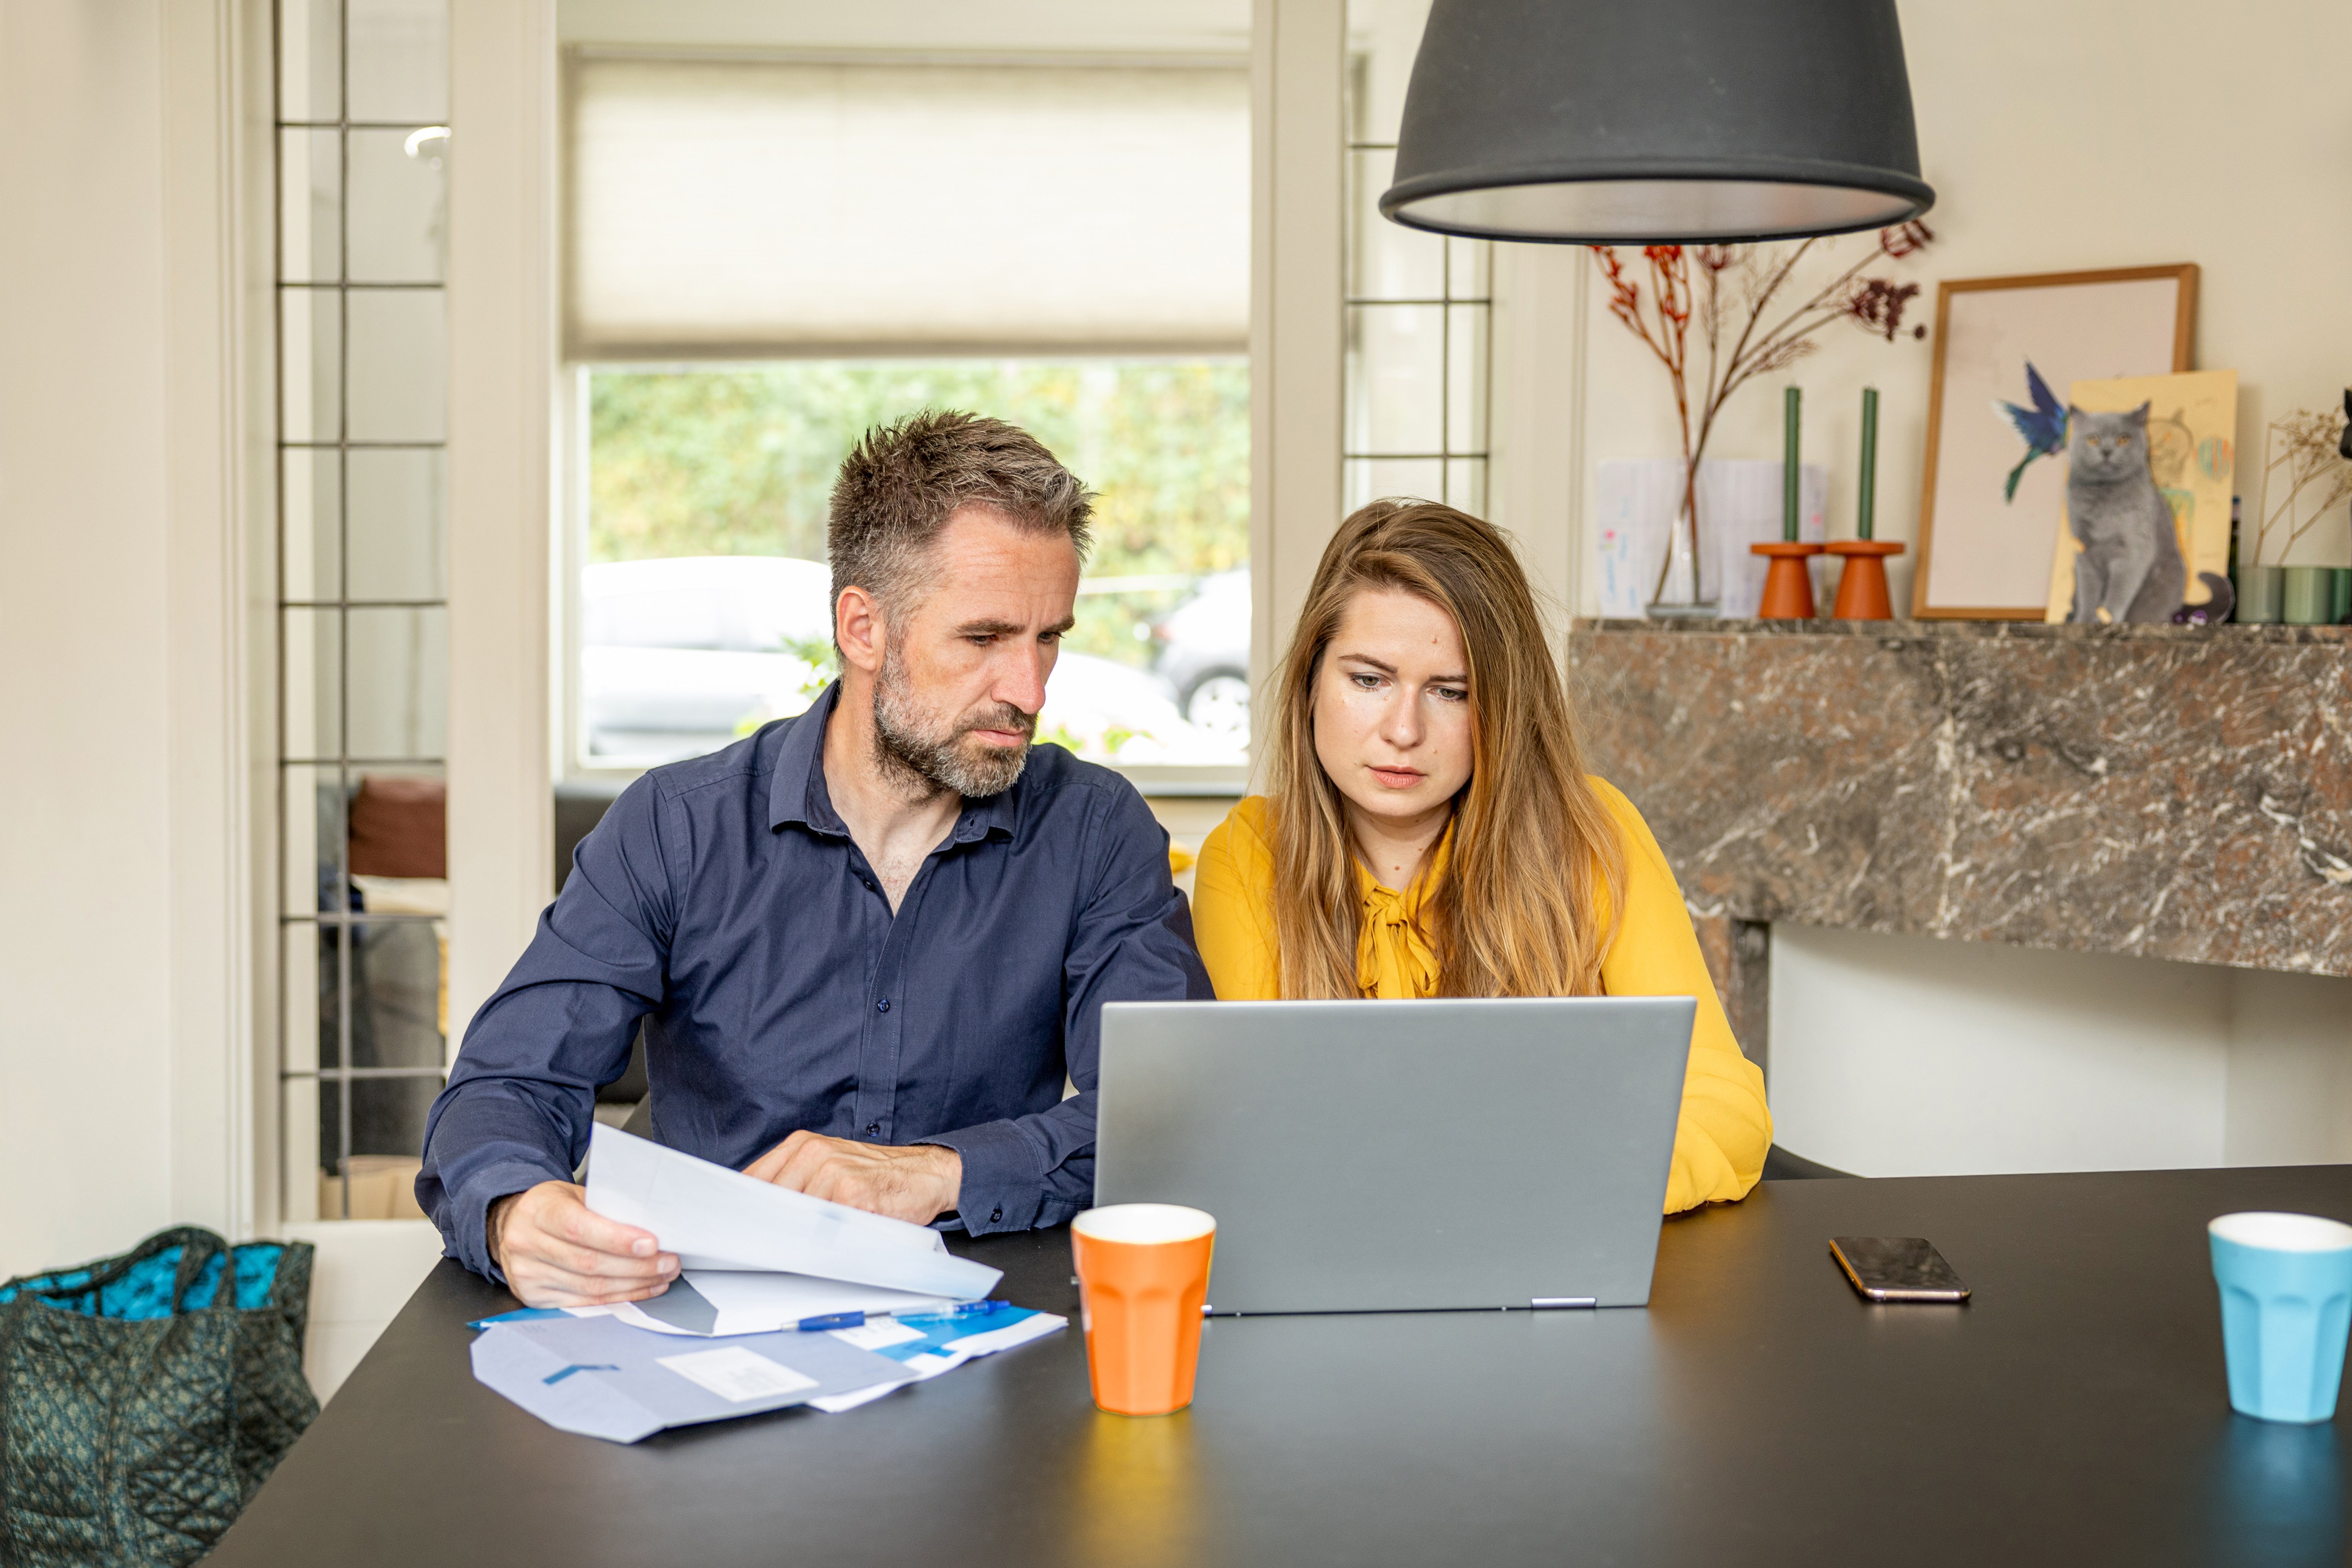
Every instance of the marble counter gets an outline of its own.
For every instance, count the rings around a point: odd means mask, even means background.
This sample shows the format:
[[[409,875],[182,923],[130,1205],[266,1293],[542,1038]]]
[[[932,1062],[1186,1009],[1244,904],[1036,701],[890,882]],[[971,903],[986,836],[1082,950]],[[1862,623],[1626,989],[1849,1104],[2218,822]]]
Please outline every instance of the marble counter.
[[[2336,627],[2083,627],[2011,623],[1642,622],[1578,621],[1570,637],[1570,663],[1591,768],[1623,787],[1647,816],[1680,879],[1734,1013],[1759,1014],[1761,994],[1739,977],[1744,923],[1782,921],[2284,970],[2352,975],[2352,630]],[[1747,936],[1750,970],[1762,948]]]

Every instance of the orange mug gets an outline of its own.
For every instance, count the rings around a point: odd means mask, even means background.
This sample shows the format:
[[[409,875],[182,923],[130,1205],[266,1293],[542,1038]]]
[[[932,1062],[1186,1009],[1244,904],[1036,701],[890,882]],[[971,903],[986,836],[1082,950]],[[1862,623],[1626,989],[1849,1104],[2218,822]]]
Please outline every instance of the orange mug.
[[[1214,1217],[1198,1209],[1160,1204],[1129,1204],[1083,1211],[1071,1225],[1073,1257],[1080,1285],[1082,1321],[1094,1400],[1102,1410],[1132,1416],[1167,1414],[1188,1406],[1192,1399],[1202,1315],[1214,1239]]]

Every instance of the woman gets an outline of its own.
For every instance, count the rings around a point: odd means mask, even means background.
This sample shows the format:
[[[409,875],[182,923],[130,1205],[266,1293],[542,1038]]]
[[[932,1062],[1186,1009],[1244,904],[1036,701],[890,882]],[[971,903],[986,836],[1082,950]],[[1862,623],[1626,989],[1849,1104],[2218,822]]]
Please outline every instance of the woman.
[[[1196,876],[1196,938],[1221,999],[1633,994],[1695,995],[1697,1010],[1664,1209],[1742,1198],[1758,1180],[1772,1132],[1759,1071],[1737,1048],[1672,874],[1645,823],[1622,794],[1583,771],[1563,691],[1528,584],[1504,535],[1485,522],[1441,504],[1380,501],[1351,515],[1326,549],[1280,675],[1271,732],[1273,795],[1244,800],[1204,842]]]

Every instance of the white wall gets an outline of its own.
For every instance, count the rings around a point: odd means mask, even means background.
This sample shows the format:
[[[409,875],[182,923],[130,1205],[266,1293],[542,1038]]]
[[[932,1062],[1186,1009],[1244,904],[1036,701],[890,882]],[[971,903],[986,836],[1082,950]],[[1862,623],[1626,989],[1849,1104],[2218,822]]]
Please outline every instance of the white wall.
[[[1937,191],[1935,247],[1892,271],[1925,285],[1912,318],[1932,324],[1935,280],[2191,261],[2202,268],[2194,365],[2239,371],[2241,478],[2252,516],[2265,422],[2291,409],[2334,407],[2352,376],[2352,292],[2342,286],[2342,258],[2352,252],[2352,106],[2340,78],[2352,51],[2352,6],[2263,0],[2221,8],[2209,0],[2049,5],[2044,0],[1904,0],[1900,5],[1925,176]],[[1916,539],[1932,343],[1906,340],[1891,344],[1838,324],[1791,374],[1806,390],[1806,458],[1829,465],[1831,534],[1852,533],[1861,384],[1883,391],[1877,537]],[[1593,289],[1590,302],[1585,489],[1590,510],[1593,462],[1678,455],[1673,405],[1663,372]],[[1734,397],[1708,456],[1778,459],[1782,377],[1753,383]],[[2302,541],[2292,560],[2352,563],[2342,509]],[[1889,563],[1896,604],[1908,604],[1913,553]],[[1854,236],[1840,242],[1850,257],[1873,242]],[[1588,581],[1581,602],[1589,615],[1598,603]]]
[[[82,1259],[180,1220],[236,1231],[250,1219],[246,1067],[250,869],[243,832],[243,516],[238,489],[230,144],[231,6],[110,4],[100,0],[0,0],[0,202],[9,242],[0,248],[0,727],[10,751],[0,790],[0,985],[12,1000],[0,1027],[0,1273]]]
[[[11,752],[0,777],[0,1277],[117,1252],[169,1224],[200,1223],[239,1238],[271,1222],[270,1182],[261,1177],[275,1081],[256,1072],[255,920],[257,863],[250,840],[254,752],[272,740],[250,711],[268,679],[269,552],[249,547],[269,490],[268,383],[239,373],[267,361],[268,289],[251,289],[253,140],[239,141],[236,116],[268,101],[240,92],[267,5],[0,0],[0,727]],[[321,1394],[331,1394],[440,1251],[427,1224],[320,1226],[308,1369]]]
[[[1773,928],[1769,1089],[1779,1142],[1810,1158],[1869,1176],[2343,1162],[2352,1159],[2352,980],[1780,925]]]
[[[337,1220],[289,1224],[283,1228],[286,1240],[309,1242],[316,1248],[304,1361],[304,1372],[320,1402],[329,1401],[406,1301],[421,1279],[440,1262],[443,1243],[436,1227],[426,1220]]]
[[[0,251],[0,725],[12,754],[0,778],[0,984],[13,999],[0,1047],[0,1274],[127,1244],[169,1217],[168,995],[168,773],[161,749],[165,707],[160,18],[153,8],[8,0],[0,17],[0,196],[12,239]]]
[[[1865,1175],[2213,1165],[2222,1162],[2230,1003],[2228,971],[2150,961],[1780,925],[1772,930],[1770,1090],[1779,1142],[1808,1157]]]

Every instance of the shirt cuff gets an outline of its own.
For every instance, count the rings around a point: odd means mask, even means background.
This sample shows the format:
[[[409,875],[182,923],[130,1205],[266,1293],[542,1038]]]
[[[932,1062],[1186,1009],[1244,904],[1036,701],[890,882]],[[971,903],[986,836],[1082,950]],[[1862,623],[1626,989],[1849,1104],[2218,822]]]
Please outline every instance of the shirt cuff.
[[[448,1194],[439,1217],[446,1251],[471,1270],[499,1284],[508,1284],[502,1270],[489,1256],[487,1233],[488,1208],[499,1198],[524,1192],[548,1180],[569,1181],[569,1173],[553,1173],[532,1164],[517,1162],[497,1164],[470,1174],[457,1192]]]
[[[963,1163],[957,1205],[968,1234],[974,1236],[1033,1228],[1038,1225],[1045,1198],[1044,1175],[1038,1152],[1031,1138],[1011,1121],[997,1121],[922,1139],[918,1142],[955,1149]]]

